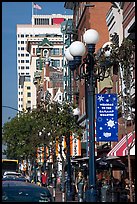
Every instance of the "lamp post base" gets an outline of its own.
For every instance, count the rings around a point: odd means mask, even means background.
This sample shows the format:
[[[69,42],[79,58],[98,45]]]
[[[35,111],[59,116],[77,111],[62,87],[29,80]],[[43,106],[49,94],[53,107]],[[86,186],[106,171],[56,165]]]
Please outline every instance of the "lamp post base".
[[[85,192],[85,201],[88,202],[97,202],[97,191],[95,189],[91,188],[89,189]]]
[[[68,191],[66,193],[66,201],[72,201],[72,192]]]

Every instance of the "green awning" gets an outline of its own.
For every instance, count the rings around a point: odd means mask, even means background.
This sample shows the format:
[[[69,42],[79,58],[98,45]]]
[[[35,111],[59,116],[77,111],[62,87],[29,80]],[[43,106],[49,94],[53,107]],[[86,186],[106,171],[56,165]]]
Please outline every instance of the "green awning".
[[[44,38],[43,41],[38,44],[38,46],[42,46],[46,45],[51,46],[53,44],[46,38]]]

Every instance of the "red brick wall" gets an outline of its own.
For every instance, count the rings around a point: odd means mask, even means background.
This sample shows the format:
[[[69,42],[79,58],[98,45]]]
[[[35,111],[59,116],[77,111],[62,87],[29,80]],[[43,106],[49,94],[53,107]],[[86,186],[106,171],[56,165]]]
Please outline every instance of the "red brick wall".
[[[106,22],[106,17],[107,13],[110,8],[112,4],[109,2],[92,2],[93,5],[96,5],[93,7],[87,7],[84,11],[79,22],[79,24],[77,28],[78,30],[78,40],[81,41],[81,35],[82,37],[85,31],[85,27],[86,29],[86,30],[91,28],[97,30],[99,34],[100,38],[99,41],[96,46],[96,50],[100,49],[105,42],[109,41],[109,34]],[[79,100],[80,110],[81,108],[81,101],[85,95],[85,84],[81,82],[79,90],[80,90],[79,96]],[[74,15],[74,23],[76,18]],[[80,5],[83,2],[79,2]],[[75,10],[74,13],[76,13]],[[87,2],[90,3],[91,3],[91,2]]]

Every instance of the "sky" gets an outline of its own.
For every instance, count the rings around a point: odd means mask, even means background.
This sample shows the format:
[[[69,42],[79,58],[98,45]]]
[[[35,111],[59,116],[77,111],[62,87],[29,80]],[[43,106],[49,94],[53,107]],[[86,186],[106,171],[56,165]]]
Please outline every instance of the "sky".
[[[17,76],[16,55],[16,25],[19,24],[31,24],[32,8],[32,2],[2,2],[2,121],[2,125],[9,120],[17,115],[17,111],[12,109],[17,109]],[[54,14],[62,14],[67,15],[72,14],[72,11],[64,8],[64,3],[66,2],[34,2],[43,8],[39,10],[34,9],[35,14],[41,14],[45,15]],[[3,107],[4,106],[12,107],[11,108],[7,108]]]

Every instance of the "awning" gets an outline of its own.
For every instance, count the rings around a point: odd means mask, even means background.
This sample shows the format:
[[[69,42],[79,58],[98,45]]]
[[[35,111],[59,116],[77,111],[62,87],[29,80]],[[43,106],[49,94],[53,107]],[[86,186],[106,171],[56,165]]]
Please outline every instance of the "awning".
[[[114,147],[107,155],[108,156],[126,156],[127,154],[127,147],[126,134]],[[133,132],[130,133],[127,135],[128,139],[128,146],[130,146],[131,144],[130,155],[135,155],[135,132],[131,133]]]

